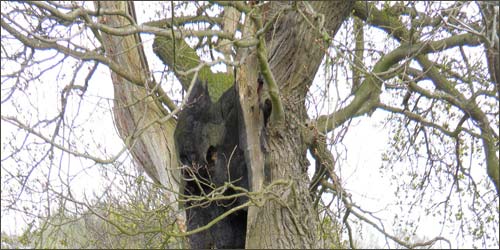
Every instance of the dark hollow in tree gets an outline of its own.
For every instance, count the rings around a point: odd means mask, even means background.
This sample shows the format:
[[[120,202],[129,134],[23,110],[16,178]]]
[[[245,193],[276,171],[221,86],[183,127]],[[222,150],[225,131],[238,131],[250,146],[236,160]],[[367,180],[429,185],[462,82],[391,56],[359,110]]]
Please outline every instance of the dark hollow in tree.
[[[216,189],[228,183],[248,189],[248,176],[243,152],[239,145],[238,121],[239,107],[238,96],[234,86],[225,92],[215,104],[211,101],[206,84],[198,81],[194,85],[184,109],[179,113],[177,126],[174,135],[179,158],[183,164],[182,173],[184,180],[184,186],[183,190],[187,200],[186,204],[187,226],[188,231],[204,226],[225,212],[246,202],[248,198],[244,197],[229,199],[220,199],[214,200],[212,196],[206,196]],[[238,210],[218,222],[208,229],[189,236],[190,245],[193,249],[208,248],[245,248],[247,217],[247,210]],[[235,189],[229,188],[222,194],[226,196],[238,193]]]

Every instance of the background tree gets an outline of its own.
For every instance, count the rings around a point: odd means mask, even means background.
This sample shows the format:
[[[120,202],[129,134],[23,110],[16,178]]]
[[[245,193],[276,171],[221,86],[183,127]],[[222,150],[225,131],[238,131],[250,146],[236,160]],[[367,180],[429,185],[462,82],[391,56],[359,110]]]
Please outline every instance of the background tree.
[[[9,126],[8,135],[2,138],[2,212],[18,211],[38,217],[51,217],[55,207],[74,212],[76,218],[59,212],[67,221],[81,219],[85,208],[123,234],[131,236],[150,233],[162,235],[162,246],[172,246],[168,239],[186,235],[182,210],[178,208],[181,179],[173,136],[176,115],[186,102],[178,100],[178,93],[189,93],[196,79],[208,82],[211,99],[216,100],[235,81],[244,117],[245,159],[252,172],[246,245],[251,248],[316,248],[326,246],[340,246],[348,238],[350,247],[355,247],[351,224],[361,221],[373,227],[389,240],[386,244],[408,247],[428,246],[447,239],[440,237],[414,242],[419,219],[394,217],[395,226],[403,231],[385,229],[388,222],[378,221],[375,214],[357,205],[357,197],[348,190],[342,176],[345,153],[340,146],[353,121],[365,122],[382,115],[389,130],[390,146],[383,155],[382,173],[394,177],[398,205],[411,215],[418,212],[441,217],[440,222],[458,223],[462,237],[469,236],[481,247],[498,247],[499,141],[499,90],[498,5],[490,2],[390,2],[384,3],[334,1],[330,2],[253,2],[165,3],[160,10],[137,15],[134,2],[22,2],[2,3],[2,127]],[[79,175],[76,164],[87,172],[103,166],[96,174],[108,180],[104,190],[124,195],[110,203],[103,203],[104,195],[74,196]],[[119,203],[134,195],[126,189],[137,184],[117,180],[124,177],[143,179],[131,169],[131,161],[153,180],[146,189],[153,194],[154,206],[134,210],[142,201]],[[112,116],[123,144],[115,147],[116,141],[99,141],[98,131],[86,125],[94,121],[108,119]],[[265,131],[259,109],[258,72],[266,81],[265,97],[272,102],[271,116]],[[169,227],[137,228],[151,211],[165,211],[165,222]],[[308,151],[314,159],[314,174],[308,175]],[[110,69],[107,77],[95,75],[103,68]],[[121,219],[102,216],[116,211]],[[40,99],[50,108],[45,110]]]

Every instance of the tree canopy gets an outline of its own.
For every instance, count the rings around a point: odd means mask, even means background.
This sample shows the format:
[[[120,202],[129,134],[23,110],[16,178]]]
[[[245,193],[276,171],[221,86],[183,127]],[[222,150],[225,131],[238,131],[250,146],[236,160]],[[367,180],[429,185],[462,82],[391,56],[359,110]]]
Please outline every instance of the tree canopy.
[[[17,2],[1,2],[1,140],[2,148],[1,179],[2,247],[24,246],[39,247],[179,248],[187,246],[184,214],[181,169],[173,138],[179,112],[188,105],[187,98],[197,80],[207,84],[211,100],[215,102],[233,83],[238,90],[245,130],[241,135],[246,164],[251,167],[250,189],[243,192],[251,200],[239,209],[248,209],[247,247],[324,247],[328,248],[395,247],[498,248],[500,176],[499,158],[500,38],[499,3],[486,1],[467,2],[363,1],[289,2],[236,1],[182,2]],[[268,125],[254,109],[266,99],[273,105]],[[358,146],[377,144],[383,149],[352,155]],[[24,231],[4,232],[7,228],[18,226]],[[257,86],[260,78],[265,82],[264,91]],[[219,199],[221,189],[213,192],[214,200]],[[369,154],[376,154],[376,159],[365,160]]]

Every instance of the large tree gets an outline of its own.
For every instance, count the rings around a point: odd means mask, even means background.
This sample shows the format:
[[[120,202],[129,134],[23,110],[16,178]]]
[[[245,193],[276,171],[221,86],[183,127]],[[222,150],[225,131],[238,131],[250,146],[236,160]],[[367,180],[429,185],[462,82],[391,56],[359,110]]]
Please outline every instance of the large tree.
[[[2,180],[16,178],[22,191],[30,180],[31,173],[42,161],[53,165],[54,151],[106,165],[120,161],[123,150],[106,159],[78,144],[72,137],[90,135],[70,132],[80,128],[67,111],[73,97],[83,99],[97,68],[102,65],[109,69],[111,79],[99,83],[113,87],[112,113],[116,127],[126,149],[132,156],[136,166],[145,171],[165,196],[163,202],[176,205],[182,200],[180,163],[174,141],[177,114],[186,105],[186,100],[176,101],[174,77],[187,97],[197,81],[207,82],[211,100],[215,101],[234,84],[238,92],[244,130],[240,130],[245,158],[250,174],[249,204],[238,209],[248,209],[246,248],[324,248],[325,220],[332,209],[320,197],[332,192],[343,212],[335,215],[332,223],[345,224],[353,248],[350,223],[353,216],[373,226],[387,237],[405,247],[429,245],[442,238],[416,243],[397,237],[367,218],[366,211],[356,206],[338,175],[340,156],[333,153],[330,146],[340,143],[352,120],[368,120],[376,110],[387,111],[387,123],[391,125],[391,146],[384,156],[390,171],[399,161],[410,166],[403,171],[411,177],[407,184],[422,196],[437,183],[450,192],[443,206],[449,206],[449,199],[466,194],[474,202],[493,211],[479,217],[482,226],[498,222],[498,196],[500,192],[498,116],[499,84],[499,6],[488,2],[446,4],[403,2],[379,3],[344,1],[294,2],[250,2],[166,3],[167,11],[151,11],[149,20],[140,23],[133,2],[96,1],[95,3],[19,2],[2,5],[2,102],[16,108],[17,98],[25,93],[30,102],[29,90],[39,77],[67,63],[73,63],[73,72],[58,73],[71,75],[67,82],[58,83],[56,93],[58,112],[44,116],[2,113],[2,123],[14,125],[46,146],[26,164],[32,171],[18,173],[2,164]],[[348,85],[349,91],[329,113],[311,115],[308,110],[311,97],[321,99],[329,95],[329,89],[339,89]],[[173,211],[177,227],[166,234],[173,236],[186,236],[183,213]],[[6,160],[17,161],[31,150],[23,145],[12,145]],[[272,106],[269,122],[264,124],[261,106],[265,97]],[[319,85],[325,92],[317,96],[313,82],[323,69],[327,72]],[[364,31],[381,33],[387,44],[376,44]],[[308,176],[308,151],[315,160],[315,173]],[[352,34],[343,34],[344,41],[334,37],[344,23]],[[121,233],[134,234],[133,229],[115,222]],[[60,195],[69,201],[80,204],[70,193]],[[489,176],[489,182],[481,182],[476,172]],[[151,67],[154,54],[162,63]],[[259,87],[259,74],[265,80],[264,90]],[[152,47],[144,47],[145,39],[153,40]],[[481,48],[482,54],[472,54],[473,48]],[[453,188],[460,195],[451,195]]]

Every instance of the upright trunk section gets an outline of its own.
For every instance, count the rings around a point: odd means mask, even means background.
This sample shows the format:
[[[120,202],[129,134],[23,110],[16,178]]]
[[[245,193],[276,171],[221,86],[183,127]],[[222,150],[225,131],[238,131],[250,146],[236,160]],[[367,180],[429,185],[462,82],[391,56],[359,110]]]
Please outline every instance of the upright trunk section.
[[[111,71],[114,93],[114,105],[113,112],[116,126],[121,137],[131,153],[137,165],[143,169],[155,182],[172,191],[168,198],[173,204],[176,200],[175,194],[179,189],[179,180],[180,174],[173,136],[176,123],[174,119],[170,119],[162,123],[155,122],[167,115],[150,88],[151,78],[139,35],[120,36],[103,33],[101,35],[103,45],[108,56],[119,65],[124,72],[132,72],[140,78],[142,82],[132,82],[120,76],[120,72]],[[129,2],[101,1],[95,3],[97,9],[110,9],[124,11],[135,17],[133,3]],[[102,15],[98,21],[113,27],[123,27],[131,24],[129,20],[119,15]],[[184,218],[180,212],[177,221],[181,231],[184,227]]]
[[[279,88],[279,97],[282,104],[285,118],[283,122],[265,126],[259,100],[259,87],[258,76],[261,66],[256,58],[254,46],[239,51],[239,55],[246,54],[246,62],[238,67],[236,78],[241,108],[242,128],[240,132],[249,173],[252,205],[248,209],[246,248],[322,248],[323,244],[319,236],[317,212],[314,210],[309,192],[309,181],[306,170],[309,164],[306,158],[307,143],[302,134],[307,117],[305,105],[305,98],[330,42],[328,35],[333,37],[344,19],[349,15],[352,5],[352,1],[302,2],[296,4],[300,11],[293,9],[288,3],[278,2],[269,2],[264,19],[277,17],[271,21],[272,26],[265,35],[267,46],[269,67]],[[115,95],[115,118],[120,134],[129,147],[135,160],[144,168],[153,179],[170,189],[177,191],[176,177],[179,173],[166,168],[176,167],[178,162],[173,138],[175,123],[172,119],[162,123],[152,123],[167,114],[150,91],[151,84],[146,63],[138,35],[124,36],[117,36],[102,34],[103,44],[108,55],[127,70],[141,76],[142,82],[133,83],[121,77],[119,72],[112,72]],[[114,27],[121,27],[129,25],[129,20],[119,15],[102,16],[100,21]],[[125,10],[132,16],[131,10],[132,2],[99,2],[100,8]],[[257,31],[251,27],[247,30],[254,38]],[[285,7],[289,11],[282,11]]]
[[[352,8],[352,1],[343,2],[316,2],[308,3],[316,13],[308,13],[308,21],[302,15],[294,11],[282,13],[266,36],[267,41],[268,61],[279,88],[285,119],[283,123],[271,124],[262,130],[262,116],[259,107],[257,85],[257,76],[259,68],[255,53],[241,52],[248,53],[245,63],[240,67],[236,78],[239,89],[240,101],[244,123],[244,144],[247,163],[249,167],[251,188],[253,195],[254,206],[249,207],[248,215],[246,247],[258,249],[273,248],[299,248],[306,249],[324,247],[319,234],[317,211],[313,209],[309,188],[309,179],[307,175],[308,162],[306,158],[307,143],[302,136],[307,116],[305,105],[305,97],[324,56],[324,49],[330,45],[321,32],[327,32],[332,38]],[[282,3],[271,2],[267,18],[278,12],[284,7]],[[311,20],[322,20],[324,25],[316,30],[311,25]],[[245,24],[245,29],[252,28]],[[245,37],[246,29],[243,33]]]

